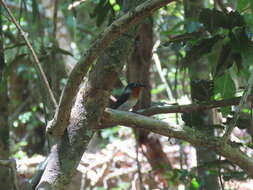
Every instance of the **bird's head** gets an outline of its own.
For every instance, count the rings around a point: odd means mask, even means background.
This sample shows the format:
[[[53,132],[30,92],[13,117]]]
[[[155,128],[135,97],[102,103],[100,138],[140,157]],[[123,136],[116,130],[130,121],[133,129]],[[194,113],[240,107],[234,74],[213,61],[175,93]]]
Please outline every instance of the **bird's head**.
[[[146,85],[138,83],[130,83],[126,86],[125,90],[131,92],[132,96],[136,97],[140,97],[139,96],[141,92],[146,86]]]

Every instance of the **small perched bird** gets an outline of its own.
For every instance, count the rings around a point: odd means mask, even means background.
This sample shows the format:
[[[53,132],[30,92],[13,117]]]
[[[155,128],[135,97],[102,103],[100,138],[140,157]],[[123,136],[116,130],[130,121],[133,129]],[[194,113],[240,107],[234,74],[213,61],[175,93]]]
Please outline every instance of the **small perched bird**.
[[[140,95],[144,87],[146,87],[147,86],[142,84],[136,83],[129,83],[125,88],[123,92],[119,98],[118,98],[113,107],[113,109],[116,109],[126,111],[130,110],[131,108],[135,106],[138,101],[138,100],[140,97]]]

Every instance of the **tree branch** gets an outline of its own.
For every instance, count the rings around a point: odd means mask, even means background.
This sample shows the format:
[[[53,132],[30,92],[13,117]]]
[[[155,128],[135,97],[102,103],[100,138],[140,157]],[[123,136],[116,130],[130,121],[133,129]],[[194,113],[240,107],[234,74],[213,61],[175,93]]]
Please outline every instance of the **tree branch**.
[[[165,86],[165,87],[167,94],[169,100],[172,100],[173,98],[173,96],[171,90],[167,81],[163,73],[161,64],[160,59],[158,55],[157,50],[160,45],[160,40],[157,40],[154,45],[153,47],[152,54],[153,52],[152,58],[156,66],[158,74],[159,74],[161,81]]]
[[[238,118],[239,120],[240,113],[243,107],[248,99],[249,95],[250,95],[253,83],[253,71],[251,71],[251,74],[249,79],[248,82],[246,89],[244,91],[243,95],[240,100],[239,106],[237,108],[233,118],[229,123],[227,127],[224,136],[223,134],[223,139],[226,143],[228,141],[232,132],[236,125]]]
[[[215,101],[210,101],[206,102],[189,104],[185,105],[180,105],[162,106],[153,106],[146,109],[140,110],[137,111],[138,114],[149,116],[157,114],[166,113],[181,113],[197,111],[210,109],[214,108],[230,106],[234,105],[238,105],[240,101],[241,97],[235,97],[233,98]]]
[[[195,129],[186,126],[182,127],[173,125],[162,121],[157,120],[144,116],[129,112],[115,110],[107,108],[104,113],[103,121],[105,124],[105,126],[120,125],[128,126],[134,128],[142,128],[164,136],[176,138],[184,140],[189,142],[195,146],[203,146],[212,150],[221,155],[240,167],[242,169],[253,179],[253,160],[238,148],[236,148],[231,145],[231,140],[225,143],[221,137],[209,136]]]
[[[69,121],[70,113],[73,101],[76,95],[80,85],[84,77],[88,71],[91,65],[103,51],[106,48],[118,37],[125,32],[158,9],[163,6],[175,0],[147,0],[147,1],[138,6],[134,9],[125,14],[114,22],[107,28],[105,29],[103,33],[98,36],[96,41],[92,45],[84,54],[80,60],[75,66],[72,71],[68,79],[68,81],[62,93],[60,100],[60,104],[56,112],[53,120],[48,124],[47,128],[47,132],[57,136],[62,135]]]
[[[6,10],[9,15],[11,20],[15,25],[23,38],[24,39],[26,44],[30,50],[34,59],[34,65],[40,77],[48,95],[50,100],[50,103],[55,107],[53,108],[57,108],[57,102],[51,89],[48,81],[45,74],[43,69],[35,52],[25,33],[21,27],[18,23],[14,16],[6,4],[4,0],[0,0],[0,2]]]

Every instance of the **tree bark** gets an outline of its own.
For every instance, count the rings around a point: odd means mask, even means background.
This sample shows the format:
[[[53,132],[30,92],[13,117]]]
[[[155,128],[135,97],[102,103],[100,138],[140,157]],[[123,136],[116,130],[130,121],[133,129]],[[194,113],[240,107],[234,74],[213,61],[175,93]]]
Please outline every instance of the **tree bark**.
[[[206,58],[191,65],[189,69],[191,84],[191,97],[192,101],[210,101],[212,95],[212,81],[210,81],[208,76],[210,72],[209,71],[210,68],[208,67]],[[218,176],[218,172],[214,173],[209,171],[208,164],[209,163],[217,159],[215,152],[209,150],[205,147],[196,146],[197,156],[198,175],[198,179],[200,182],[200,190],[219,190]],[[212,110],[208,110],[204,111],[201,111],[189,113],[185,113],[183,116],[189,119],[184,120],[187,125],[197,129],[204,133],[208,135],[214,135],[214,128],[209,126],[212,126],[214,122],[213,119],[213,114]],[[191,0],[185,0],[184,2],[185,18],[198,18],[199,13],[205,2],[201,0],[197,1]],[[188,30],[188,26],[186,24],[186,30]]]
[[[150,69],[152,61],[153,36],[153,21],[151,17],[147,19],[139,26],[134,46],[134,50],[128,63],[127,72],[127,77],[129,82],[138,82],[147,86],[144,90],[138,104],[135,106],[134,110],[144,109],[151,106],[151,96],[150,73]],[[150,132],[146,130],[137,129],[135,131],[136,139],[138,143],[143,149],[144,153],[154,172],[160,177],[164,175],[168,168],[171,169],[171,166],[169,160],[166,155],[162,148],[162,145],[157,135],[150,135],[149,136]]]
[[[70,45],[72,41],[72,38],[66,24],[66,20],[62,11],[58,8],[57,12],[56,25],[56,39],[53,39],[57,41],[59,47],[62,49],[72,53],[72,49]],[[50,19],[53,23],[55,0],[41,0],[41,4],[44,9],[43,12],[45,17]],[[76,63],[76,61],[72,56],[64,55],[63,54],[64,66],[65,72],[69,74]]]
[[[2,7],[0,7],[0,159],[3,160],[9,160],[10,153],[9,146],[9,136],[8,115],[8,96],[7,77],[5,71],[6,65],[4,57],[4,40],[2,30],[3,25],[2,20]],[[7,167],[0,166],[0,189],[13,189],[13,187],[11,181],[10,169]]]

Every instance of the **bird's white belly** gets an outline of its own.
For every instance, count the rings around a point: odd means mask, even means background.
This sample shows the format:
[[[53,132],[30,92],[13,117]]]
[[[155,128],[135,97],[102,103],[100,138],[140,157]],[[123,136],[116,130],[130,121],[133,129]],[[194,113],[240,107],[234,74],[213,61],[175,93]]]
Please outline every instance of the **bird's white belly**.
[[[116,109],[124,111],[128,111],[133,107],[134,107],[138,100],[139,99],[131,99],[121,105]]]

